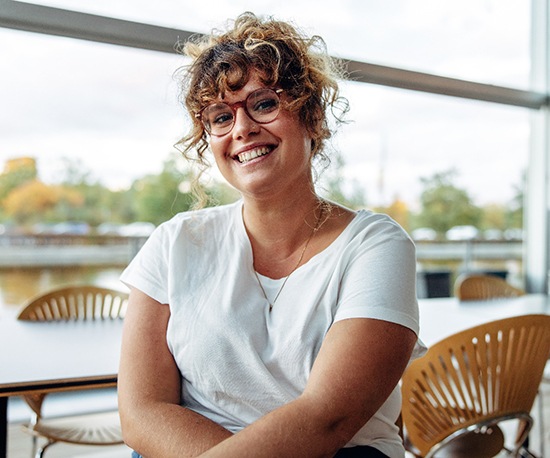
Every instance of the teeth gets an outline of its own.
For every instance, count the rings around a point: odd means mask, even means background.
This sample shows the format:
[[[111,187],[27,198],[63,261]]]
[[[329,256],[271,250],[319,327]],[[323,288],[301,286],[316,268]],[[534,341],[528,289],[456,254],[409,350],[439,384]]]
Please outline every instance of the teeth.
[[[269,153],[270,152],[270,148],[266,146],[267,147],[262,147],[249,151],[241,153],[238,155],[238,159],[240,163],[244,163],[261,156],[263,156]]]

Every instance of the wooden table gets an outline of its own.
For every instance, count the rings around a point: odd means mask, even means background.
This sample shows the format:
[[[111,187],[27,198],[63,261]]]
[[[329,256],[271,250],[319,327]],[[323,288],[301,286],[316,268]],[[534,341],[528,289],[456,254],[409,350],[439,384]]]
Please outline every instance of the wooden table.
[[[0,458],[5,458],[7,453],[7,407],[8,397],[33,393],[90,389],[116,386],[122,328],[122,320],[49,322],[45,323],[17,321],[13,314],[1,314],[0,319]]]
[[[509,298],[486,301],[460,301],[455,298],[443,298],[419,299],[420,323],[420,337],[425,344],[430,345],[454,333],[483,323],[514,316],[530,314],[550,314],[550,296],[542,294],[530,294],[515,298]]]

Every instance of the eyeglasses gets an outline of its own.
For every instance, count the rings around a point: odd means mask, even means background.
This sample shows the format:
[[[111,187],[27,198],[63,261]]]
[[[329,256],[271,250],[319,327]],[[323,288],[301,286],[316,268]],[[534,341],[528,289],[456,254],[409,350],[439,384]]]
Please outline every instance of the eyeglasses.
[[[229,104],[222,102],[216,102],[209,105],[202,109],[196,116],[202,123],[205,129],[210,135],[217,136],[222,136],[230,132],[235,124],[236,112],[237,108],[243,107],[248,117],[257,123],[262,124],[270,123],[276,119],[280,111],[280,99],[279,95],[284,89],[277,89],[263,88],[251,92],[244,100]]]

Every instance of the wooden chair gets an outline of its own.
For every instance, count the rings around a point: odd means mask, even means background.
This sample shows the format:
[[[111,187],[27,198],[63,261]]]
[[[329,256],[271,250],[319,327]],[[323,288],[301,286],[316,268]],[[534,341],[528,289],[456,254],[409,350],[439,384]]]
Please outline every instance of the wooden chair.
[[[533,422],[530,414],[550,351],[550,315],[524,315],[483,324],[453,335],[433,345],[423,357],[411,362],[402,379],[403,404],[402,409],[407,449],[417,457],[493,457],[504,449],[516,457],[522,449]],[[505,443],[505,436],[498,424],[512,419],[519,420],[518,433],[511,447]]]
[[[501,278],[493,275],[480,275],[464,274],[457,279],[455,286],[455,296],[463,301],[472,300],[491,300],[496,298],[517,297],[526,294],[523,290],[514,287]],[[544,431],[543,396],[539,397],[539,421],[541,428],[541,446],[543,451],[544,441]],[[550,384],[550,361],[543,376],[542,383],[546,384]]]
[[[43,322],[69,320],[95,320],[124,319],[129,294],[111,289],[87,285],[81,285],[58,289],[33,299],[26,305],[22,309],[18,316],[19,320],[39,321]],[[35,414],[26,429],[34,436],[33,445],[33,453],[37,458],[41,458],[49,446],[57,442],[91,445],[113,445],[123,443],[118,411],[87,414],[78,417],[46,418],[42,417],[42,408],[47,392],[22,396]],[[47,442],[37,450],[37,437],[47,438]]]
[[[80,320],[109,319],[122,319],[126,311],[128,296],[129,294],[111,289],[87,285],[81,285],[57,289],[32,299],[20,312],[18,316],[18,320],[41,321]]]
[[[496,298],[511,297],[516,297],[526,294],[523,290],[514,287],[501,278],[493,275],[486,275],[464,274],[459,276],[455,283],[455,297],[462,301],[473,300],[488,300]]]

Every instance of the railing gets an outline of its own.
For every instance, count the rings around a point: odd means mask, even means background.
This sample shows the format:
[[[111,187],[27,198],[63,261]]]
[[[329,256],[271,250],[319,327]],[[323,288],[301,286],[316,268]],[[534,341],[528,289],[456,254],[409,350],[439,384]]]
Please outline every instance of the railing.
[[[135,237],[87,235],[40,235],[0,235],[0,266],[7,266],[54,265],[66,265],[71,262],[78,264],[88,263],[97,264],[124,264],[130,261],[148,237]],[[417,258],[420,265],[461,265],[463,269],[468,269],[480,262],[493,262],[522,261],[522,241],[464,241],[426,242],[416,242],[417,250]]]
[[[23,234],[5,234],[0,236],[0,246],[71,246],[92,245],[96,246],[113,245],[125,245],[134,243],[137,241],[141,243],[148,237],[131,237],[116,235],[84,235],[62,234],[35,234],[31,235]]]
[[[0,267],[33,267],[54,266],[87,265],[103,266],[126,265],[135,255],[148,237],[99,236],[95,235],[40,235],[0,235]]]
[[[476,260],[521,260],[523,253],[523,243],[520,241],[487,241],[470,240],[466,241],[446,241],[442,242],[432,241],[426,241],[416,242],[418,260],[448,260],[461,261],[467,264]]]
[[[453,294],[453,286],[456,279],[461,273],[486,273],[500,276],[516,286],[524,288],[523,279],[523,243],[519,241],[472,241],[417,242],[418,277],[417,286],[417,297],[446,297]]]

